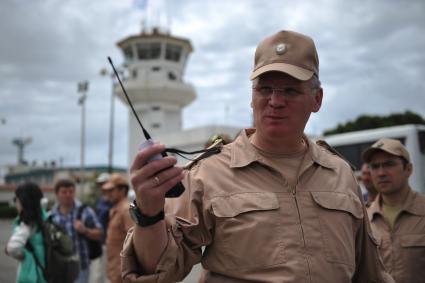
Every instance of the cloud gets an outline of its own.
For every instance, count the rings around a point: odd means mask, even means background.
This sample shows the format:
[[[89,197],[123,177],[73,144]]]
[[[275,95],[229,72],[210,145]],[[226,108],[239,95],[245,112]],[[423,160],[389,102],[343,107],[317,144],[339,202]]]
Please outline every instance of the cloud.
[[[199,98],[183,111],[184,128],[223,123],[243,127],[252,125],[249,75],[252,69],[255,47],[261,39],[281,29],[289,29],[306,33],[315,39],[320,58],[320,76],[325,92],[324,102],[320,112],[312,116],[306,131],[318,135],[325,130],[365,113],[387,115],[392,112],[414,111],[425,117],[425,80],[425,36],[425,2],[420,0],[403,3],[399,1],[363,1],[360,6],[357,1],[320,0],[316,1],[265,1],[245,0],[169,1],[161,0],[150,11],[150,25],[161,18],[161,24],[169,27],[174,35],[190,39],[194,47],[187,66],[185,80],[194,85]],[[16,163],[16,149],[11,142],[16,137],[33,137],[33,143],[26,148],[25,155],[28,160],[58,160],[62,157],[66,165],[79,165],[81,109],[78,105],[77,83],[86,79],[90,82],[87,101],[87,121],[86,164],[107,164],[111,78],[99,76],[100,69],[108,67],[106,57],[111,56],[116,64],[122,63],[122,55],[115,42],[140,32],[142,19],[149,12],[136,9],[132,0],[118,1],[49,0],[41,1],[6,0],[0,2],[0,33],[2,37],[0,48],[0,118],[6,118],[7,124],[0,124],[0,165]],[[116,108],[114,160],[116,165],[127,166],[128,113],[126,107],[117,99]]]

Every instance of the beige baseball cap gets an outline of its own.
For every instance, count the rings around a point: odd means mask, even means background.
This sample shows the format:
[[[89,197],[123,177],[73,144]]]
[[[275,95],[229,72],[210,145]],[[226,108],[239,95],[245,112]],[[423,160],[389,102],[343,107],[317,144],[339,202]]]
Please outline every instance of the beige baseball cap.
[[[102,186],[102,190],[105,191],[110,190],[116,187],[123,186],[127,186],[128,188],[129,184],[127,178],[121,174],[117,173],[113,173],[110,177],[109,181],[108,181]]]
[[[369,163],[374,153],[378,151],[383,151],[396,156],[401,157],[410,162],[410,156],[407,150],[404,146],[399,140],[393,139],[383,138],[374,143],[371,147],[367,149],[362,153],[362,157],[365,162]]]
[[[273,35],[264,39],[257,47],[255,54],[254,69],[250,77],[251,80],[253,80],[262,74],[272,71],[276,71],[285,73],[299,80],[305,81],[310,79],[315,73],[318,78],[319,76],[319,60],[315,45],[312,39],[305,35],[291,31],[281,31]]]

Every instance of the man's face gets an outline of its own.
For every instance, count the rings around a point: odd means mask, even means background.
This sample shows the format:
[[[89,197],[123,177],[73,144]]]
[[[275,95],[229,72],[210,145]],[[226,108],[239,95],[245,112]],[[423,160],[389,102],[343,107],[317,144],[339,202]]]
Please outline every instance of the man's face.
[[[320,108],[322,100],[322,90],[312,89],[311,81],[301,81],[283,73],[277,72],[268,72],[259,77],[257,84],[254,86],[251,105],[253,110],[255,126],[260,137],[271,139],[276,138],[287,138],[291,136],[299,136],[303,134],[305,126],[312,112],[317,112]],[[277,89],[270,95],[264,95],[260,89],[269,87]]]
[[[408,186],[408,179],[412,172],[412,166],[410,163],[405,166],[402,159],[398,157],[383,151],[380,151],[373,154],[369,164],[373,183],[378,192],[385,195],[389,195],[394,194],[399,192],[403,189]]]
[[[60,187],[56,194],[57,199],[60,206],[65,206],[69,207],[73,205],[74,204],[75,192],[75,187],[73,186],[69,186],[71,187]]]
[[[123,195],[122,189],[115,187],[114,188],[107,190],[103,190],[103,194],[106,200],[114,204],[119,202],[122,199]]]

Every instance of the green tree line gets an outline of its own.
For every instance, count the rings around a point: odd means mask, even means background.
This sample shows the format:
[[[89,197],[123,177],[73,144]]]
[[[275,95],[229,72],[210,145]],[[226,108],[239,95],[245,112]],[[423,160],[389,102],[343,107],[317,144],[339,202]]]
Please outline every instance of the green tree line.
[[[349,132],[363,130],[379,128],[393,126],[409,124],[425,124],[425,119],[416,113],[409,111],[402,113],[394,113],[387,116],[371,115],[362,115],[353,121],[350,121],[344,124],[338,124],[335,128],[324,131],[324,136],[329,135]]]

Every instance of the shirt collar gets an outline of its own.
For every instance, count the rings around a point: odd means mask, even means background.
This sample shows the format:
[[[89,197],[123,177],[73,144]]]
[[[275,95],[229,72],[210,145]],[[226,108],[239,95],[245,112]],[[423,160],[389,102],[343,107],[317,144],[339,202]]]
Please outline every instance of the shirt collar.
[[[408,194],[404,203],[403,202],[402,210],[403,212],[403,210],[415,215],[419,215],[421,216],[425,215],[425,208],[422,202],[421,204],[418,200],[417,202],[419,195],[418,193],[414,191],[409,187],[408,190]]]
[[[261,157],[250,142],[249,138],[254,132],[255,134],[255,129],[252,128],[248,129],[244,129],[236,139],[231,145],[231,156],[230,167],[233,168],[245,167],[254,162],[260,161]],[[335,168],[328,154],[325,154],[325,149],[317,145],[310,140],[304,135],[304,139],[308,142],[308,155],[310,155],[313,162],[330,169]]]
[[[255,149],[249,140],[249,136],[255,133],[255,129],[244,129],[232,144],[231,149],[231,155],[230,168],[244,167],[260,159],[260,157]]]
[[[401,209],[400,212],[405,211],[411,214],[422,216],[424,216],[425,214],[425,207],[416,199],[420,196],[419,195],[418,193],[414,191],[409,187],[408,192],[406,199],[403,204]],[[381,201],[381,194],[378,194],[377,198],[372,203],[369,209],[370,213],[370,219],[371,221],[374,217],[376,213],[377,214],[383,215],[382,213],[382,209],[380,205]]]

